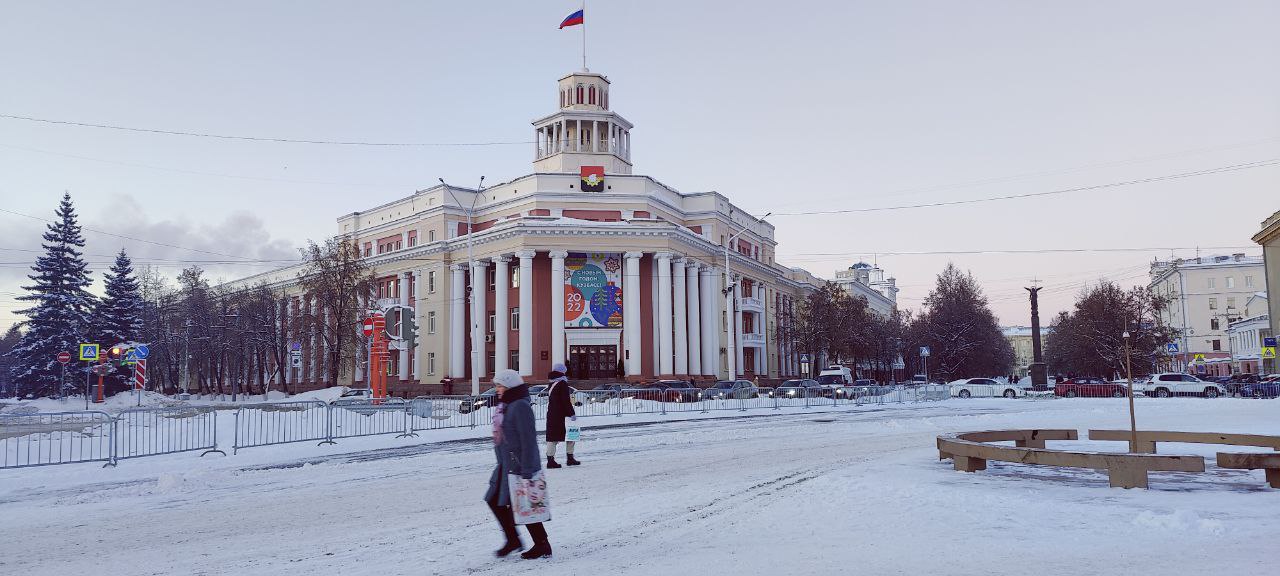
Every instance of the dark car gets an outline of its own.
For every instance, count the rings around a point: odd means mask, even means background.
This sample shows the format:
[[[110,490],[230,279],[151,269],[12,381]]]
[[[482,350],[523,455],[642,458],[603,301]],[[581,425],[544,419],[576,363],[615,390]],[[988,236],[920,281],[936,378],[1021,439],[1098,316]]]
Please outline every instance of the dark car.
[[[623,397],[666,402],[689,402],[697,400],[697,390],[692,388],[688,382],[676,380],[661,380],[638,384],[631,388],[626,389],[622,392]]]
[[[1098,378],[1071,378],[1055,383],[1053,388],[1054,396],[1070,398],[1081,397],[1113,397],[1119,398],[1127,396],[1127,389],[1125,385],[1106,381]]]
[[[620,398],[623,388],[622,384],[600,384],[585,391],[585,397],[586,401],[595,402],[604,402],[611,399]]]
[[[491,388],[474,397],[470,397],[461,401],[459,407],[459,412],[465,414],[483,408],[496,406],[499,400],[496,388]]]
[[[1241,395],[1241,388],[1247,384],[1255,384],[1260,381],[1260,377],[1255,374],[1237,374],[1230,376],[1225,382],[1220,382],[1229,395]]]
[[[711,387],[703,391],[703,397],[709,399],[742,399],[757,398],[759,395],[759,390],[751,381],[745,380],[737,380],[731,381],[728,380],[724,381],[719,381]]]
[[[1242,385],[1239,390],[1239,395],[1243,397],[1262,398],[1275,398],[1280,397],[1280,380],[1272,380],[1266,382],[1254,383]]]
[[[829,394],[816,380],[808,379],[791,379],[783,382],[768,394],[771,397],[784,398],[801,398],[810,397],[829,396]]]

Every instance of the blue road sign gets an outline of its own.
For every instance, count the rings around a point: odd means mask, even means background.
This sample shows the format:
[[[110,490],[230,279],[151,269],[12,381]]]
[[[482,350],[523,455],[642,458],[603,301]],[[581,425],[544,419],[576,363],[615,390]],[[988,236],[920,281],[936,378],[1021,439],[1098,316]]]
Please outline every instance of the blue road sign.
[[[137,359],[146,359],[149,355],[149,347],[144,344],[138,344],[133,348],[133,352]]]
[[[1277,346],[1277,337],[1267,337],[1263,339],[1264,343],[1263,342],[1264,347],[1271,347],[1273,348]]]
[[[83,361],[97,361],[99,356],[99,345],[92,343],[81,343],[79,346],[79,359]]]
[[[1177,343],[1167,343],[1167,353],[1179,353],[1179,347]]]
[[[810,355],[806,353],[802,353],[800,356],[800,362],[802,362],[806,363],[810,362]]]

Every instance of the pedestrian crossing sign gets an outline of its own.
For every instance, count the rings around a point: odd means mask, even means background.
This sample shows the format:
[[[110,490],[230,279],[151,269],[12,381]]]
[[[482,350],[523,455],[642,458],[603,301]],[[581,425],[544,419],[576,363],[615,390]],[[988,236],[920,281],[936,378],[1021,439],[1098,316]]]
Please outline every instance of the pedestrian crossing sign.
[[[1276,347],[1263,347],[1261,354],[1261,358],[1266,359],[1276,359]]]
[[[99,356],[99,345],[92,343],[81,343],[79,346],[79,360],[84,361],[97,361]]]

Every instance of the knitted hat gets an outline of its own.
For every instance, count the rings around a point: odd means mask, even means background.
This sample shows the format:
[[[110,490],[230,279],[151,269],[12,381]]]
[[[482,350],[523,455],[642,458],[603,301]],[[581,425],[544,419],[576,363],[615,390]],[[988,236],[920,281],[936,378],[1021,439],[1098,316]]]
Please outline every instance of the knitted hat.
[[[508,388],[513,388],[523,385],[524,383],[520,375],[516,370],[504,369],[496,373],[492,380],[495,385],[499,385]]]

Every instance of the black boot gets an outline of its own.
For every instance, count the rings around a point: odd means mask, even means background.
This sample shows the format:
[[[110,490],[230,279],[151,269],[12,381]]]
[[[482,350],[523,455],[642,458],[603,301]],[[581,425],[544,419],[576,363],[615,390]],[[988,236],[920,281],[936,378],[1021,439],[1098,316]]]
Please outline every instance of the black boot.
[[[488,503],[494,515],[498,521],[506,538],[506,544],[501,548],[495,551],[495,556],[500,558],[508,555],[512,552],[519,550],[522,546],[515,525],[513,513],[510,507],[506,506],[499,506],[490,500]]]
[[[567,457],[566,465],[571,466],[576,466],[581,464],[581,462],[575,459],[573,455],[569,454]]]
[[[554,469],[563,468],[560,464],[556,462],[555,458],[552,456],[547,456],[547,463],[546,467],[549,469]]]
[[[534,541],[534,545],[520,556],[524,559],[535,559],[552,556],[552,550],[545,529],[541,523],[525,525]]]

